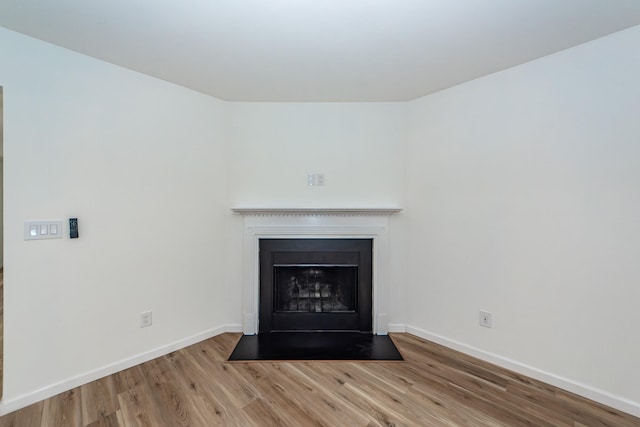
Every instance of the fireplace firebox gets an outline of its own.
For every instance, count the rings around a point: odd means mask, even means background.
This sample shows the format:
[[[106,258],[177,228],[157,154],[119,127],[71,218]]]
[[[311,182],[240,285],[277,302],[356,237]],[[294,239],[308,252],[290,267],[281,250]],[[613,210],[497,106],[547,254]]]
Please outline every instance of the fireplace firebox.
[[[260,279],[259,332],[264,333],[282,331],[347,331],[372,332],[372,239],[260,239],[259,244]]]

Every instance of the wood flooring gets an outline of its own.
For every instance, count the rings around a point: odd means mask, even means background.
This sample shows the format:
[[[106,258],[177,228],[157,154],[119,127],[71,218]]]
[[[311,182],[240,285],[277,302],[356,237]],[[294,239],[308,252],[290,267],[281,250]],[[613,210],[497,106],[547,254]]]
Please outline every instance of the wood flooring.
[[[639,419],[545,384],[407,334],[392,334],[392,338],[405,358],[402,362],[225,362],[239,338],[240,334],[223,334],[194,345],[74,389],[0,418],[0,427],[119,426],[175,427],[180,426],[523,426],[640,426]]]

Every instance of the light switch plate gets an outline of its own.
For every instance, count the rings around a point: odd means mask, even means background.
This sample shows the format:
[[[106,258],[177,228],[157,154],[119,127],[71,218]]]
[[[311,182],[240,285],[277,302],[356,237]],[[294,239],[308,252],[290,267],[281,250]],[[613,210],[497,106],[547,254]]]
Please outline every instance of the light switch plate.
[[[58,239],[62,239],[62,228],[63,220],[43,220],[41,221],[24,221],[24,240]]]

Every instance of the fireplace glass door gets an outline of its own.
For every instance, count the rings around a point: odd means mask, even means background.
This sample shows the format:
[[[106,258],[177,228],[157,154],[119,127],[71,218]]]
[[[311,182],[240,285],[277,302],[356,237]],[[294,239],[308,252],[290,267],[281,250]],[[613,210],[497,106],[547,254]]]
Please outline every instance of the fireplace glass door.
[[[357,281],[358,265],[326,265],[318,264],[286,265],[274,265],[275,280],[274,289],[275,293],[274,300],[276,312],[318,313],[353,312],[357,311]]]

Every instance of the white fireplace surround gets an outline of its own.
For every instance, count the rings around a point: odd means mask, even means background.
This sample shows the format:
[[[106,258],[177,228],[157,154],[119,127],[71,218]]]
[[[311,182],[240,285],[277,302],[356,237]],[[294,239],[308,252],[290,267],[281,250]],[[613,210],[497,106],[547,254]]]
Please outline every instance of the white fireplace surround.
[[[397,208],[233,208],[232,212],[244,215],[243,278],[243,333],[249,335],[254,335],[258,332],[259,276],[259,240],[270,238],[369,238],[373,240],[373,299],[372,303],[373,319],[373,334],[386,335],[388,331],[388,299],[390,285],[389,281],[388,216],[402,210]]]

